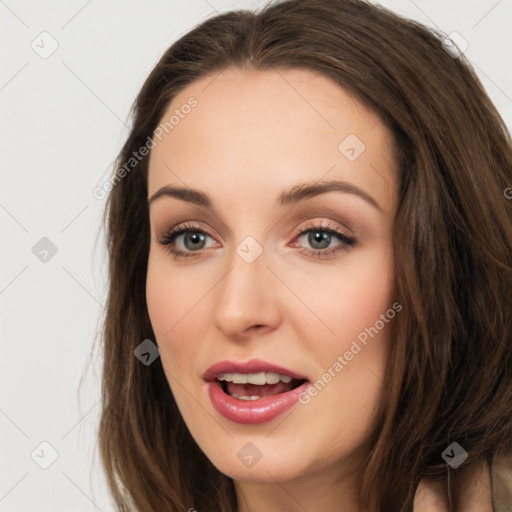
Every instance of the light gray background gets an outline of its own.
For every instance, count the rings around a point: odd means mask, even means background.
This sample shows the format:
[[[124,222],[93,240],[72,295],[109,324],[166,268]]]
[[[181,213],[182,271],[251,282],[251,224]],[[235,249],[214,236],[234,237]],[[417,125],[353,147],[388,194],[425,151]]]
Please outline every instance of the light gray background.
[[[250,8],[263,5],[265,1],[190,0],[106,1],[90,0],[31,2],[0,0],[0,48],[2,59],[0,80],[1,158],[2,186],[0,190],[1,261],[0,286],[1,339],[2,343],[0,413],[1,462],[0,467],[0,512],[113,510],[97,455],[95,435],[100,407],[100,360],[96,353],[88,373],[84,371],[105,299],[106,262],[101,235],[95,243],[104,201],[93,198],[92,189],[104,182],[127,134],[129,108],[143,82],[165,49],[175,40],[211,14],[237,8]],[[380,3],[397,12],[450,33],[456,30],[469,44],[466,53],[508,126],[512,126],[512,37],[512,0],[442,0],[388,0]],[[42,237],[48,237],[59,251],[45,263],[39,260],[31,250]],[[45,60],[31,47],[32,43],[41,52],[51,49],[49,36],[39,36],[46,30],[58,44],[57,50]],[[59,456],[47,470],[39,466],[52,462],[52,449],[40,442],[48,442]],[[79,393],[78,384],[83,373],[85,381]]]

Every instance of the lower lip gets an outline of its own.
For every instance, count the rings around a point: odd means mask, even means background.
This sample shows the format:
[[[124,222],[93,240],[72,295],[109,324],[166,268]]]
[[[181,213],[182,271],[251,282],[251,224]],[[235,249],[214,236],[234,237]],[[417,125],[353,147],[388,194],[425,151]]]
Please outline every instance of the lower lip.
[[[310,383],[306,382],[291,391],[251,401],[237,399],[225,393],[219,385],[214,382],[208,382],[208,391],[210,399],[214,407],[222,416],[231,421],[242,424],[249,424],[253,425],[267,423],[283,414],[297,403],[301,394],[307,389]]]

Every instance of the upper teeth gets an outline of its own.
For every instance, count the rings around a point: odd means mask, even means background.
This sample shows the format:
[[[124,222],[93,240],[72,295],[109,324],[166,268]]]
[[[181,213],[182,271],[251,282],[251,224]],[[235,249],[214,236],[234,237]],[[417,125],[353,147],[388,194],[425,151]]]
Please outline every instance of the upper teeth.
[[[259,372],[257,373],[246,374],[234,373],[222,373],[217,376],[217,380],[232,382],[236,384],[244,384],[246,383],[260,385],[271,384],[275,384],[281,381],[288,384],[292,379],[290,376],[280,374],[273,372]]]

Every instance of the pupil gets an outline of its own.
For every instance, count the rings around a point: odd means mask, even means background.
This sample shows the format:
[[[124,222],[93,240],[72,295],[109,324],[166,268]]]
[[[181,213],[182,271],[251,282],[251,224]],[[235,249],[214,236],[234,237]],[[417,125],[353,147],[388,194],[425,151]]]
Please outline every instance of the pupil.
[[[317,247],[321,249],[322,249],[327,247],[329,244],[330,234],[324,231],[317,231],[315,232],[311,232],[309,238],[309,242],[313,247],[317,242],[321,243],[327,241],[326,245],[322,247]]]

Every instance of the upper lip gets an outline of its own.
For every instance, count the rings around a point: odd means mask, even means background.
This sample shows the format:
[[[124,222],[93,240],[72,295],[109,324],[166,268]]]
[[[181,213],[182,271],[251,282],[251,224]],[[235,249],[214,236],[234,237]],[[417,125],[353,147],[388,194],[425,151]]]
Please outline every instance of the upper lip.
[[[243,374],[263,372],[274,372],[283,375],[287,375],[295,379],[302,380],[309,380],[307,377],[284,367],[258,359],[253,359],[246,361],[232,361],[226,360],[216,363],[207,369],[202,378],[209,383],[215,381],[217,376],[222,373],[239,373]]]

